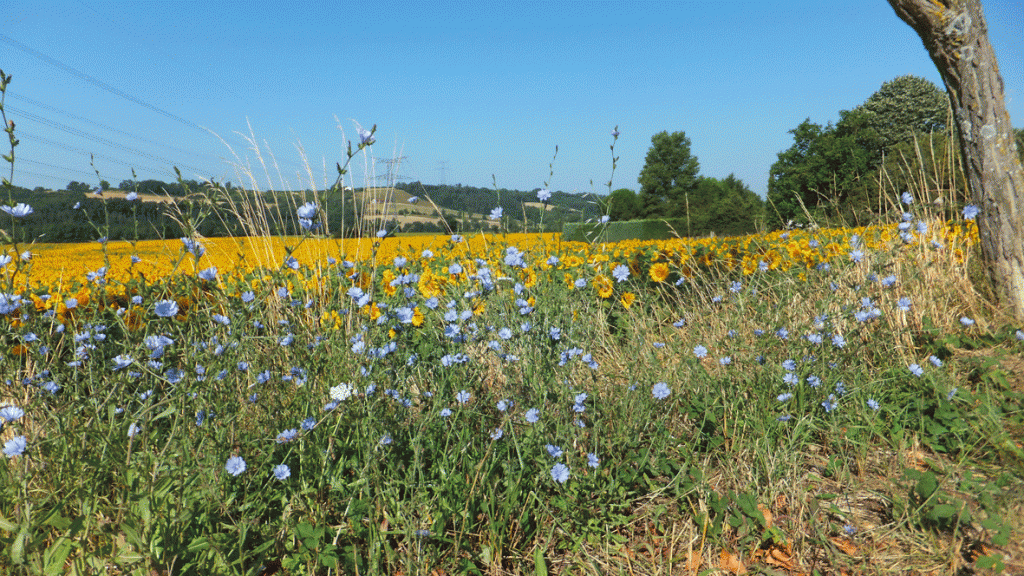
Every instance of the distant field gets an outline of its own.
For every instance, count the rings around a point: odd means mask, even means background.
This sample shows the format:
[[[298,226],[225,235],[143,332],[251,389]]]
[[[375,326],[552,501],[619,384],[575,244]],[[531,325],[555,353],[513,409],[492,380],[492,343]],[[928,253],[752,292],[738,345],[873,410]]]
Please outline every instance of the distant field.
[[[145,202],[156,202],[169,204],[174,202],[174,198],[170,196],[157,195],[151,194],[138,194],[139,200]],[[103,191],[102,197],[124,199],[130,191],[116,190],[111,189]]]

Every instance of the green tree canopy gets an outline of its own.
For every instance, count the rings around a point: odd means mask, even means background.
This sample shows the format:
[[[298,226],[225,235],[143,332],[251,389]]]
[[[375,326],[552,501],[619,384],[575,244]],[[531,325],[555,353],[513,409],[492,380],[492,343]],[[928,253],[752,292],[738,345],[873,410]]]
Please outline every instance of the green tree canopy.
[[[669,134],[666,130],[652,136],[652,144],[647,154],[645,164],[638,178],[641,188],[639,195],[643,216],[677,217],[686,215],[687,194],[696,189],[698,179],[699,165],[697,158],[690,153],[690,141],[682,130]]]
[[[926,79],[910,75],[903,75],[885,83],[862,104],[854,109],[868,112],[867,124],[876,131],[886,148],[912,140],[916,134],[925,134],[946,129],[948,121],[949,101],[947,95],[934,84]]]
[[[833,220],[854,224],[868,224],[891,206],[883,196],[892,193],[896,183],[891,174],[879,171],[887,155],[899,153],[916,168],[902,171],[907,173],[926,168],[919,154],[906,155],[907,145],[916,146],[917,139],[927,140],[936,131],[947,130],[948,103],[945,94],[929,81],[912,76],[901,76],[884,84],[862,104],[849,111],[840,111],[839,123],[822,126],[806,120],[793,130],[794,144],[778,155],[778,161],[771,167],[768,185],[768,225],[776,229],[790,222],[805,223],[811,218],[823,223]]]
[[[75,181],[71,181],[68,185],[66,189],[70,192],[86,194],[90,192],[92,188],[89,184],[81,182]]]
[[[764,215],[764,203],[760,197],[748,188],[742,180],[731,174],[724,179],[718,179],[711,177],[700,177],[696,189],[691,195],[687,235],[702,236],[712,233],[719,235],[740,235],[755,232],[763,221]]]
[[[641,218],[642,213],[640,200],[637,194],[633,190],[625,188],[621,188],[611,193],[605,200],[607,207],[609,217],[614,221],[624,221]]]

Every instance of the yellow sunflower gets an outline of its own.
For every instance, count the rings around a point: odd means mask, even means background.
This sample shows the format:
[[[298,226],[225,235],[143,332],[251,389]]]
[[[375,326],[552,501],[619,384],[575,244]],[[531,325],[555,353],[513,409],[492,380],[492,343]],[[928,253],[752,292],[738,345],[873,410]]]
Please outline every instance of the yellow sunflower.
[[[594,279],[593,284],[601,298],[606,299],[612,296],[613,292],[613,283],[608,277],[602,274],[598,274]]]
[[[669,268],[666,262],[658,262],[651,266],[648,272],[651,279],[655,282],[663,282],[667,279],[669,272]]]
[[[628,311],[635,300],[635,294],[630,292],[626,292],[621,295],[620,301],[623,306]]]

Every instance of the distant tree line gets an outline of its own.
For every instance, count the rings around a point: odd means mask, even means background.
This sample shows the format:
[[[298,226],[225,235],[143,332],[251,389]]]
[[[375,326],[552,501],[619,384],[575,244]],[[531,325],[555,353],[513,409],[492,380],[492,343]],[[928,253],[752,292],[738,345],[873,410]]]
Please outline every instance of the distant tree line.
[[[884,217],[898,202],[899,194],[910,190],[919,200],[941,205],[952,214],[968,198],[955,127],[950,125],[948,96],[928,80],[903,75],[887,83],[855,109],[839,111],[840,121],[822,126],[807,119],[791,131],[795,140],[771,167],[765,202],[732,174],[722,179],[700,175],[699,161],[690,151],[690,140],[683,131],[655,133],[638,180],[639,192],[623,187],[604,197],[553,191],[545,204],[538,201],[537,192],[415,182],[395,184],[396,189],[431,200],[439,209],[434,221],[376,223],[391,232],[440,233],[495,229],[530,230],[560,231],[565,223],[592,221],[606,214],[613,220],[678,219],[686,223],[678,233],[692,236],[729,235],[815,223],[823,225],[868,225]],[[95,194],[97,187],[73,180],[62,192],[14,187],[11,200],[32,205],[34,213],[17,224],[25,238],[49,242],[83,242],[105,236],[110,240],[173,238],[186,234],[181,223],[188,222],[200,234],[211,237],[246,234],[246,221],[263,223],[256,233],[293,234],[301,229],[295,211],[302,194],[290,192],[252,192],[227,184],[215,187],[196,181],[122,180],[117,188],[145,199],[162,198],[166,202],[134,201]],[[359,195],[331,189],[317,194],[325,209],[327,229],[337,238],[366,234]],[[1024,162],[1024,130],[1014,129],[1016,147]],[[502,208],[501,223],[486,218],[495,208]],[[242,221],[230,207],[246,206]],[[2,215],[0,226],[9,229],[8,216]],[[99,190],[110,190],[110,183],[101,180]]]
[[[166,203],[131,201],[120,198],[104,198],[78,191],[45,191],[13,187],[12,192],[13,202],[29,204],[34,209],[32,214],[18,221],[18,230],[25,236],[17,240],[48,242],[89,242],[105,237],[110,240],[177,238],[185,234],[180,222],[189,221],[196,223],[196,231],[205,236],[225,236],[241,230],[231,219],[224,221],[212,217],[202,218],[204,211],[200,203],[187,200],[179,200],[175,209]],[[8,229],[10,223],[4,214],[0,221],[4,229]]]
[[[417,182],[399,183],[394,187],[412,195],[430,199],[438,207],[457,213],[459,217],[444,216],[445,220],[452,230],[480,228],[470,226],[471,215],[489,215],[494,208],[502,208],[504,227],[512,231],[526,229],[527,222],[533,231],[541,221],[542,212],[537,194],[540,188],[528,192],[508,189],[482,188],[460,185],[431,185]],[[554,190],[546,203],[547,209],[543,216],[544,231],[559,232],[565,222],[579,222],[600,217],[603,213],[599,197],[592,194],[574,194]],[[482,223],[474,223],[481,226],[487,226]]]
[[[29,189],[13,186],[10,200],[32,206],[33,214],[17,221],[18,241],[65,242],[86,242],[104,238],[115,240],[178,238],[187,234],[186,226],[205,237],[239,236],[251,231],[280,235],[301,233],[302,228],[295,210],[307,198],[314,198],[313,190],[303,193],[274,191],[254,192],[227,185],[215,187],[195,181],[165,183],[157,180],[124,181],[118,187],[118,192],[135,192],[140,197],[132,201],[105,193],[111,187],[105,181],[98,187],[73,180],[64,190]],[[497,229],[499,224],[485,219],[495,207],[503,207],[503,229],[536,231],[541,218],[540,208],[527,203],[538,203],[536,192],[413,183],[396,185],[412,195],[427,196],[442,210],[436,221],[400,223],[395,217],[374,224],[390,232],[442,233]],[[357,217],[368,208],[360,203],[361,194],[337,190],[316,193],[322,209],[316,220],[318,227],[325,224],[333,237],[351,237],[367,234],[366,222]],[[600,207],[595,199],[586,199],[581,195],[553,192],[543,219],[546,231],[560,231],[563,222],[575,222],[598,216]],[[0,229],[9,230],[13,222],[7,214],[0,214]],[[153,201],[154,196],[165,201]]]

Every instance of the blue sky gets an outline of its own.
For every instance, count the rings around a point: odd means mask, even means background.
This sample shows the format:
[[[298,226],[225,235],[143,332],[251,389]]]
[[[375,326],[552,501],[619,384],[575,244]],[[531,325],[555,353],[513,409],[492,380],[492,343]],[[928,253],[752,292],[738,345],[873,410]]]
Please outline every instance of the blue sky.
[[[20,139],[14,182],[23,187],[63,188],[71,180],[97,183],[87,155],[92,152],[101,177],[116,185],[135,169],[140,179],[173,180],[172,164],[187,178],[240,182],[227,142],[242,161],[258,166],[241,133],[255,135],[268,164],[269,180],[275,188],[312,186],[297,145],[301,143],[318,188],[335,180],[334,163],[344,160],[345,139],[358,141],[355,123],[379,127],[370,157],[354,161],[351,184],[386,180],[391,159],[402,159],[392,174],[401,180],[529,190],[548,184],[553,190],[606,193],[612,172],[610,131],[619,127],[613,188],[634,188],[653,134],[665,130],[686,132],[704,175],[723,178],[732,172],[763,197],[771,164],[793,142],[789,131],[806,118],[824,124],[864,101],[886,81],[910,73],[943,85],[917,36],[883,0],[841,3],[806,0],[781,2],[709,1],[392,2],[79,1],[9,0],[0,16],[0,68],[13,76],[6,102],[8,118],[15,119]],[[1018,0],[992,0],[983,2],[1014,125],[1024,126],[1024,5]],[[268,187],[268,177],[257,168],[258,186]]]

